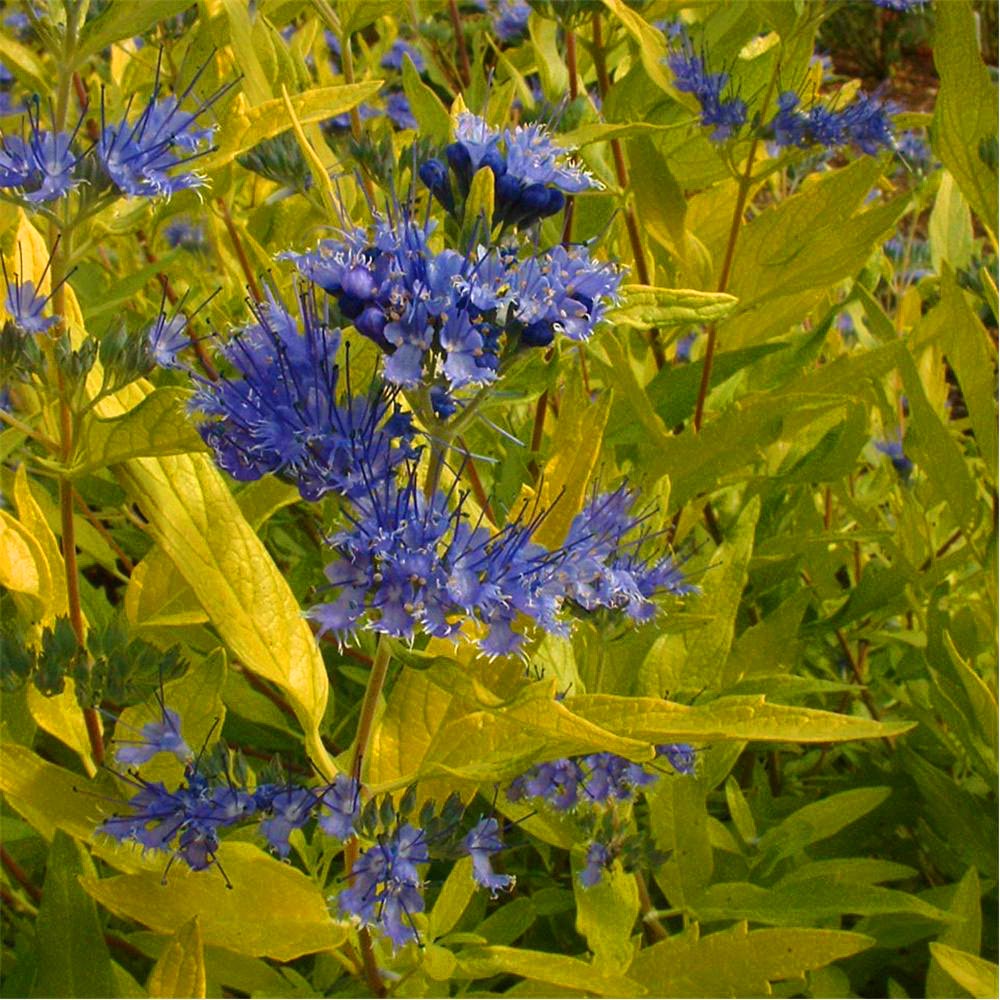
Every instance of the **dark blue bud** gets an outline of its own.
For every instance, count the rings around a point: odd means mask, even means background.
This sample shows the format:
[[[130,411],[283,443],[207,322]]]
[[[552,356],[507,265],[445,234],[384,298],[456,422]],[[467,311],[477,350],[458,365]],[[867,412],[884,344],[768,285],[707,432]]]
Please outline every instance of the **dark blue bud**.
[[[378,341],[382,336],[383,331],[386,324],[386,319],[382,310],[376,306],[368,305],[355,319],[354,325],[357,330],[365,336]]]
[[[497,204],[501,206],[511,206],[519,201],[522,189],[522,184],[517,178],[508,174],[496,178],[495,189],[495,196]]]
[[[364,301],[373,298],[375,291],[375,284],[373,276],[369,270],[363,267],[355,266],[345,272],[341,280],[341,287],[344,294],[352,298]]]
[[[540,217],[547,217],[556,214],[562,210],[565,204],[565,197],[561,191],[556,188],[547,188],[548,199],[545,208],[539,212]]]
[[[545,321],[537,321],[526,326],[522,332],[521,337],[522,344],[532,347],[545,347],[552,343],[554,336],[551,324]]]
[[[524,217],[531,219],[539,217],[543,214],[549,203],[549,190],[542,184],[536,183],[528,186],[520,193],[519,206]]]
[[[448,162],[455,174],[463,195],[468,193],[472,175],[472,167],[471,156],[464,145],[456,142],[446,147],[445,152]]]
[[[338,302],[340,309],[344,316],[350,319],[355,319],[361,314],[365,307],[365,302],[346,293],[342,293],[338,298]]]
[[[445,388],[440,386],[433,386],[430,391],[430,399],[433,410],[438,419],[445,420],[449,419],[457,410],[457,405],[454,400]]]
[[[479,163],[478,168],[489,167],[497,179],[507,173],[507,164],[505,159],[494,146],[487,151]]]
[[[439,159],[432,159],[422,163],[418,169],[418,174],[421,180],[429,189],[437,199],[448,212],[454,212],[454,201],[447,169]]]

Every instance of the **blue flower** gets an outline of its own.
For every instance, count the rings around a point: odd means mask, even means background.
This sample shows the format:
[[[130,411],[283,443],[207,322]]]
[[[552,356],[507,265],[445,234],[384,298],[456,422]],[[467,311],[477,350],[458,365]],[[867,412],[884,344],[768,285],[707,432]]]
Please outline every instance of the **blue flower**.
[[[75,134],[55,133],[41,129],[37,111],[26,105],[29,126],[27,136],[7,135],[0,136],[0,188],[12,189],[28,203],[44,203],[63,197],[79,183],[74,173],[79,158],[72,152],[72,144]]]
[[[512,889],[515,882],[514,876],[494,873],[490,856],[502,850],[503,844],[499,834],[499,824],[495,817],[481,819],[463,840],[463,848],[471,856],[473,868],[473,878],[479,886],[489,889],[495,898],[498,891]]]
[[[191,341],[187,336],[187,318],[179,312],[169,318],[162,310],[146,332],[146,338],[152,360],[156,364],[165,368],[184,368],[178,360],[179,353],[191,345]]]
[[[328,835],[342,841],[350,839],[355,833],[354,825],[360,810],[360,789],[357,781],[342,774],[338,774],[333,783],[320,794],[319,800],[322,808],[318,817],[318,825]]]
[[[900,479],[904,484],[909,482],[914,468],[912,460],[905,454],[901,440],[897,439],[877,440],[875,444],[876,449],[889,458],[893,467]]]
[[[404,130],[417,128],[417,121],[412,112],[408,98],[402,91],[393,91],[386,96],[385,103],[386,114],[397,129]]]
[[[695,751],[691,745],[684,743],[677,744],[662,744],[655,747],[657,755],[665,757],[673,769],[679,774],[690,775],[695,773],[696,760]]]
[[[510,43],[519,39],[527,30],[531,9],[530,4],[523,0],[492,0],[491,11],[493,32],[503,43]]]
[[[692,332],[679,339],[676,345],[675,350],[674,359],[677,364],[689,363],[691,359],[691,351],[697,339],[697,333]]]
[[[589,844],[586,855],[586,865],[580,872],[578,876],[581,885],[585,888],[591,888],[601,881],[605,868],[610,864],[610,854],[606,846],[595,840]]]
[[[799,109],[800,98],[790,90],[779,95],[779,110],[768,126],[778,146],[805,148],[815,144],[834,150],[850,143],[870,155],[876,155],[881,148],[892,148],[896,145],[892,134],[889,107],[861,91],[852,101],[839,110],[819,103],[806,112]]]
[[[701,104],[701,125],[714,128],[711,138],[715,141],[723,141],[732,137],[746,123],[747,111],[745,103],[737,97],[722,98],[723,92],[730,80],[729,73],[708,73],[704,59],[694,54],[690,41],[685,34],[681,33],[681,48],[667,56],[667,62],[675,78],[675,85],[679,91],[691,93]]]
[[[395,951],[418,937],[412,921],[413,914],[423,912],[425,904],[421,892],[423,883],[416,866],[429,862],[424,831],[404,823],[391,837],[384,837],[360,855],[351,872],[351,886],[338,894],[337,901],[341,912],[356,919],[361,925],[379,928],[389,937]]]
[[[167,197],[178,191],[204,186],[205,178],[189,167],[191,162],[208,151],[214,132],[214,126],[200,126],[197,121],[228,87],[223,87],[191,111],[182,111],[181,103],[192,91],[205,67],[202,66],[180,98],[160,95],[159,68],[151,97],[136,119],[129,125],[124,112],[118,124],[107,124],[102,100],[101,116],[102,126],[96,149],[98,160],[109,179],[122,193],[130,196]]]
[[[7,282],[7,290],[4,306],[15,326],[25,333],[40,333],[50,328],[58,322],[57,317],[46,317],[42,315],[43,310],[51,298],[51,294],[44,296],[37,292],[32,281],[20,281],[15,274],[13,283]]]
[[[872,0],[874,5],[881,8],[899,13],[905,13],[914,10],[918,10],[924,7],[926,0]]]
[[[575,807],[578,801],[580,786],[583,775],[578,762],[568,758],[564,758],[538,765],[524,777],[523,789],[527,796],[541,798],[558,811],[567,811]]]
[[[584,756],[580,762],[586,772],[583,787],[588,798],[596,804],[606,804],[613,801],[627,801],[634,798],[636,790],[651,784],[657,780],[657,775],[646,772],[643,767],[611,753],[598,753]]]
[[[404,56],[409,56],[418,73],[422,73],[426,67],[426,63],[422,54],[413,45],[398,37],[393,42],[391,47],[383,56],[380,63],[382,68],[402,71]]]
[[[171,248],[178,248],[189,251],[197,251],[204,250],[207,245],[204,228],[201,223],[192,223],[188,218],[181,216],[171,220],[163,230],[164,239]]]
[[[147,723],[141,728],[141,740],[128,740],[116,739],[116,757],[119,763],[130,765],[139,765],[148,761],[161,752],[174,754],[182,763],[188,761],[191,756],[191,751],[181,735],[181,723],[179,715],[171,709],[164,707],[161,721]]]
[[[288,786],[273,794],[268,795],[267,807],[268,817],[261,821],[259,829],[274,853],[281,858],[286,858],[290,852],[289,836],[293,830],[302,828],[312,817],[313,811],[319,800],[316,794],[310,789]],[[258,807],[264,796],[257,797]]]
[[[220,466],[239,480],[254,480],[273,472],[295,481],[305,499],[314,500],[334,489],[348,497],[367,489],[361,470],[375,482],[389,476],[398,465],[415,454],[409,442],[412,434],[411,418],[396,404],[396,393],[375,380],[365,395],[355,395],[349,379],[345,402],[336,402],[339,373],[336,357],[341,335],[321,320],[310,295],[301,296],[299,318],[286,311],[269,292],[267,302],[253,306],[257,322],[243,329],[221,349],[240,377],[202,380],[191,405],[207,418],[198,428]]]

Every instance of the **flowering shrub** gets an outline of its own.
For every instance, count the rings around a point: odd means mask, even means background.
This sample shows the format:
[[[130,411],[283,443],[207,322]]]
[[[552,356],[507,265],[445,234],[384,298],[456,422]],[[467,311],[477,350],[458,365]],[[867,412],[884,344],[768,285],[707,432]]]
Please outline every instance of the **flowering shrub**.
[[[5,11],[0,46],[0,445],[3,995],[524,996],[996,995],[996,952],[981,922],[996,907],[996,82],[979,53],[973,4],[867,0],[678,5],[638,0],[159,4],[57,0]],[[907,17],[932,34],[935,71],[925,107],[897,78],[854,80],[849,52],[817,53],[820,26],[862,20],[898,40]]]

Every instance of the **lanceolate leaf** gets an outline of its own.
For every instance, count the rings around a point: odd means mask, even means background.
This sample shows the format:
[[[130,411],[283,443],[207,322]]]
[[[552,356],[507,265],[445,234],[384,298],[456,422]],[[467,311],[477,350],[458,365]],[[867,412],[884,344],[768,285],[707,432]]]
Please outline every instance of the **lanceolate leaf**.
[[[197,915],[179,930],[164,950],[150,974],[148,985],[150,997],[179,997],[204,998],[206,991],[205,965],[201,937],[199,919]]]

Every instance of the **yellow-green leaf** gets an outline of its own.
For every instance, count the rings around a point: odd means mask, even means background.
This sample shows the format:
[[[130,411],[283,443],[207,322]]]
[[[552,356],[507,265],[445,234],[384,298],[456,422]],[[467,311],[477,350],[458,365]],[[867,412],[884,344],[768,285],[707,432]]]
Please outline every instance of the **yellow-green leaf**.
[[[838,742],[895,736],[910,729],[916,724],[908,722],[876,722],[869,719],[798,707],[768,704],[764,697],[725,697],[705,705],[688,706],[652,698],[632,698],[597,694],[566,698],[564,704],[571,712],[613,732],[627,732],[635,739],[656,743],[679,741],[698,743],[733,741],[758,741],[812,743]]]
[[[620,863],[616,862],[612,868],[603,872],[600,881],[595,885],[584,888],[579,879],[581,858],[575,852],[573,886],[576,902],[576,929],[587,941],[589,949],[594,955],[594,965],[603,972],[619,974],[626,972],[634,957],[635,949],[632,943],[632,931],[639,913],[639,898],[635,875],[624,871]]]
[[[47,563],[52,588],[50,612],[53,617],[65,617],[68,612],[68,606],[65,567],[60,547],[30,486],[25,466],[21,464],[15,474],[13,495],[20,523],[24,526],[38,544]]]
[[[938,938],[938,943],[965,952],[976,954],[980,953],[982,929],[981,885],[976,867],[970,867],[962,879],[956,886],[948,910],[956,919],[952,924],[948,925]],[[946,973],[938,962],[932,959],[928,970],[925,996],[939,998],[956,998],[964,996],[964,992],[956,986],[956,981]]]
[[[770,983],[800,977],[807,971],[818,969],[870,947],[875,941],[863,935],[833,930],[788,928],[749,931],[745,922],[727,930],[701,938],[697,923],[683,933],[671,937],[641,951],[629,970],[629,975],[643,984],[651,995],[662,997],[766,996],[771,994]]]
[[[193,872],[178,864],[171,869],[166,886],[161,884],[161,870],[121,875],[103,879],[89,878],[80,880],[87,892],[116,916],[141,923],[160,933],[174,933],[198,915],[205,944],[227,948],[245,955],[289,961],[300,956],[337,947],[347,938],[347,928],[332,921],[324,893],[302,872],[271,857],[249,843],[231,842],[222,844],[218,855],[233,886],[229,890],[219,871]]]
[[[227,122],[219,140],[219,148],[200,162],[201,169],[211,171],[220,168],[251,147],[288,130],[291,126],[285,102],[280,98],[266,101],[251,108],[241,98],[234,102],[227,111]],[[301,125],[312,124],[347,111],[376,93],[382,85],[383,80],[373,80],[355,84],[317,88],[289,97],[296,117]]]
[[[147,988],[150,997],[163,998],[183,997],[204,998],[206,994],[206,983],[205,966],[199,919],[197,913],[188,923],[181,927],[168,943],[150,973]]]
[[[48,615],[52,602],[52,585],[48,565],[40,545],[31,533],[7,512],[0,510],[0,584],[12,591],[32,597],[37,600],[41,615]]]
[[[475,174],[470,185],[469,195],[466,201],[462,233],[462,245],[469,245],[474,238],[481,242],[486,240],[491,230],[495,197],[493,171],[488,167],[482,167]]]
[[[626,285],[621,288],[622,302],[607,313],[607,321],[614,324],[644,330],[654,327],[665,327],[710,322],[723,318],[733,310],[738,301],[733,295],[687,289],[671,289],[642,285]]]
[[[69,471],[70,476],[80,476],[133,458],[180,454],[207,450],[186,412],[186,402],[191,394],[177,387],[163,387],[154,390],[136,406],[120,416],[105,419],[91,412],[83,423]]]
[[[997,964],[939,942],[931,942],[930,949],[933,959],[962,987],[979,1000],[991,1000],[1000,994],[1000,981]]]
[[[421,135],[431,139],[437,146],[443,146],[449,142],[451,131],[451,116],[434,91],[422,81],[407,53],[403,60],[402,75],[403,88],[413,113],[418,123]]]
[[[45,695],[32,684],[27,688],[27,703],[33,719],[40,728],[61,741],[79,756],[89,777],[96,775],[96,767],[92,758],[90,742],[82,709],[76,699],[74,678],[66,677],[64,690],[58,694],[50,696]]]

